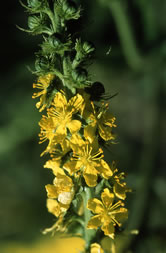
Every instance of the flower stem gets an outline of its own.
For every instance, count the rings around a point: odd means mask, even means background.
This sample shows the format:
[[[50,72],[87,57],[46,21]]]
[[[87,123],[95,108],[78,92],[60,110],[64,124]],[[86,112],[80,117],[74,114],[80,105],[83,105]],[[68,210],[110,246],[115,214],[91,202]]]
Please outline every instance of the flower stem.
[[[92,198],[92,192],[91,188],[87,187],[84,187],[83,197],[84,205],[84,225],[85,223],[84,230],[84,234],[85,244],[86,250],[89,249],[92,238],[95,236],[96,232],[95,230],[87,229],[87,225],[89,220],[91,216],[91,214],[90,210],[87,209],[87,203],[90,198]]]

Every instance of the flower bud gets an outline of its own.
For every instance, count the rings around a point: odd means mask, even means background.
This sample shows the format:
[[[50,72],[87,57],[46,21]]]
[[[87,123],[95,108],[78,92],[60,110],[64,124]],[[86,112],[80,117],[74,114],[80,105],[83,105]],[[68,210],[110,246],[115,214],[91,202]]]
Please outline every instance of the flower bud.
[[[34,30],[38,29],[41,24],[41,19],[39,17],[35,16],[30,16],[28,19],[28,28],[29,26],[30,30]]]
[[[85,54],[89,54],[89,53],[94,51],[95,49],[94,45],[93,44],[93,43],[86,41],[88,42],[84,42],[82,48],[83,46],[83,49],[85,53]]]
[[[49,61],[44,57],[40,57],[39,59],[38,57],[35,63],[35,67],[37,72],[42,72],[43,70],[47,72],[49,71],[50,65]]]
[[[28,7],[33,8],[31,9],[36,9],[40,8],[42,3],[40,2],[42,1],[36,0],[29,0],[27,1],[28,3]]]
[[[77,69],[73,70],[72,75],[73,79],[77,82],[81,82],[81,83],[86,81],[87,77],[87,71],[85,69],[79,68],[75,68]]]

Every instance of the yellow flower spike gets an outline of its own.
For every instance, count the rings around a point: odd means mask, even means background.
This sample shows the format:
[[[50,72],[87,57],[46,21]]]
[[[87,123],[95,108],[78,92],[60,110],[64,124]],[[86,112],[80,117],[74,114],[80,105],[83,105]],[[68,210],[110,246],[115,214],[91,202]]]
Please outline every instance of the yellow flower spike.
[[[125,221],[127,219],[128,215],[128,209],[121,207],[125,204],[121,201],[119,201],[114,204],[113,205],[114,198],[114,194],[110,192],[108,188],[105,188],[101,195],[101,197],[102,201],[99,200],[95,198],[91,199],[88,200],[87,208],[97,215],[91,217],[88,223],[87,228],[92,229],[96,229],[101,226],[102,231],[103,229],[104,234],[114,239],[115,225],[121,226],[121,222]]]
[[[36,103],[36,107],[38,108],[40,112],[44,110],[47,105],[46,100],[47,90],[51,82],[54,78],[55,76],[51,74],[47,74],[47,75],[39,77],[37,83],[35,83],[33,84],[33,88],[36,88],[42,90],[39,92],[35,92],[32,96],[32,98],[36,98],[40,96],[40,101]]]
[[[92,245],[91,243],[90,249],[90,253],[104,253],[104,251],[98,243],[93,243]]]
[[[73,134],[79,131],[81,127],[81,122],[78,120],[73,120],[72,118],[73,114],[78,112],[83,102],[83,100],[82,96],[78,94],[70,99],[68,103],[65,95],[59,92],[56,95],[52,104],[52,107],[48,109],[48,115],[53,119],[55,126],[56,129],[54,137],[55,136],[56,143],[60,143],[64,140],[67,135],[67,129],[69,130],[71,134]]]

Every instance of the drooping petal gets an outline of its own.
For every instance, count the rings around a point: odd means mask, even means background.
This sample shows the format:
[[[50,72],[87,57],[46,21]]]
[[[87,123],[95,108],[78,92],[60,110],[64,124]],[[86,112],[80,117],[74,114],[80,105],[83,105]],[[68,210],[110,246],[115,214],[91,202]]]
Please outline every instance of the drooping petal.
[[[105,235],[109,236],[110,238],[114,239],[114,231],[115,231],[113,223],[108,223],[110,224],[103,224],[101,228]]]
[[[89,199],[88,201],[87,208],[91,210],[92,212],[96,214],[100,214],[100,213],[104,212],[104,207],[101,201],[96,198],[92,198],[94,199]]]
[[[48,168],[52,169],[54,175],[57,176],[58,174],[65,175],[64,171],[61,167],[60,169],[60,160],[56,160],[52,159],[52,160],[47,161],[45,165],[44,164],[44,168]]]
[[[112,205],[114,198],[114,194],[110,192],[108,188],[105,188],[101,195],[101,198],[104,205],[107,209],[111,206],[112,206]]]
[[[113,188],[113,190],[115,194],[119,199],[123,199],[123,201],[126,197],[126,186],[125,188],[124,184],[122,184],[115,182]]]
[[[99,169],[100,171],[102,176],[106,179],[107,179],[113,175],[113,173],[111,169],[107,163],[102,158],[100,162],[101,166],[100,164]]]
[[[101,227],[102,222],[101,224],[101,214],[97,214],[99,215],[96,215],[90,218],[90,219],[87,225],[87,228],[92,229],[97,229],[100,225]]]
[[[128,219],[128,210],[125,208],[122,207],[117,210],[116,209],[115,218],[118,222],[122,223]]]
[[[57,198],[58,197],[58,193],[56,187],[53,185],[49,184],[45,186],[47,193],[48,198]]]
[[[47,204],[48,212],[52,213],[53,214],[57,217],[59,217],[59,216],[61,213],[61,209],[59,203],[58,204],[57,200],[51,199],[47,199]]]

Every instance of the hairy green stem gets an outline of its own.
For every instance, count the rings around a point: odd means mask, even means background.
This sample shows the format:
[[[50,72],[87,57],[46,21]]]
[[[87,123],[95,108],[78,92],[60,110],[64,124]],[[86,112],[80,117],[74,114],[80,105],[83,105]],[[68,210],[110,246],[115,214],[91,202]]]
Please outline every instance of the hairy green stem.
[[[89,209],[87,209],[87,204],[89,199],[92,198],[92,192],[91,188],[87,187],[84,187],[83,199],[84,203],[84,223],[85,223],[84,228],[84,232],[85,246],[87,251],[90,247],[90,243],[92,239],[96,232],[95,230],[87,229],[87,225],[89,220],[91,216],[91,213]]]

